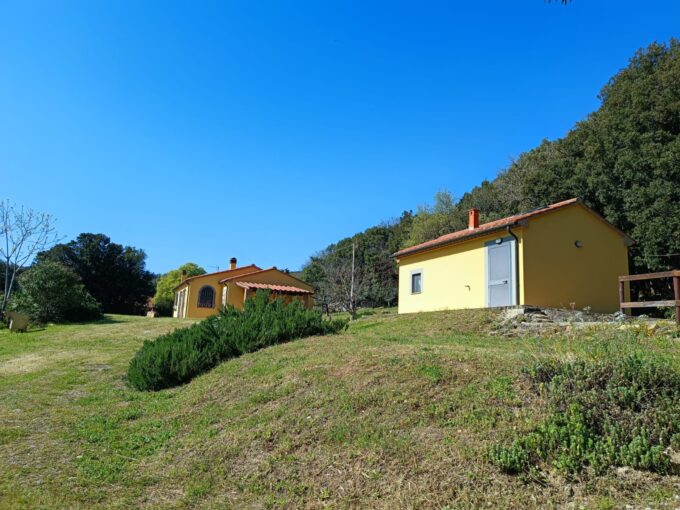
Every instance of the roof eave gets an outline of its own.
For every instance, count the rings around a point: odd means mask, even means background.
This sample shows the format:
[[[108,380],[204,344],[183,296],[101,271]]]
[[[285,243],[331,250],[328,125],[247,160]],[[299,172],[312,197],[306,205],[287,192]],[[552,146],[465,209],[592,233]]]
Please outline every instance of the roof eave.
[[[421,253],[466,241],[479,237],[505,230],[509,227],[515,227],[522,226],[522,222],[516,221],[508,224],[481,231],[471,231],[469,235],[445,241],[420,248],[411,249],[406,249],[406,251],[397,252],[392,255],[393,258],[398,258]]]

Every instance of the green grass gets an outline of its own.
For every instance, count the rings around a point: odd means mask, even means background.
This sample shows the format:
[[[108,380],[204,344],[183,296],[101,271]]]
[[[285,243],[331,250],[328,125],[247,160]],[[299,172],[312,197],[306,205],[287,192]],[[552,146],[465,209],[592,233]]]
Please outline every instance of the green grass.
[[[0,508],[480,508],[555,508],[574,502],[574,508],[673,507],[680,483],[680,477],[629,471],[569,482],[551,474],[540,485],[502,474],[485,456],[490,446],[534,428],[545,417],[545,405],[520,375],[522,368],[541,359],[579,357],[597,359],[638,351],[653,352],[680,367],[680,342],[639,329],[604,328],[570,331],[561,336],[506,338],[491,335],[495,317],[490,311],[465,311],[399,316],[386,312],[362,317],[341,335],[312,338],[280,345],[234,359],[182,387],[156,392],[135,392],[124,383],[127,363],[145,339],[153,338],[189,321],[112,316],[96,324],[56,326],[19,335],[0,330]]]

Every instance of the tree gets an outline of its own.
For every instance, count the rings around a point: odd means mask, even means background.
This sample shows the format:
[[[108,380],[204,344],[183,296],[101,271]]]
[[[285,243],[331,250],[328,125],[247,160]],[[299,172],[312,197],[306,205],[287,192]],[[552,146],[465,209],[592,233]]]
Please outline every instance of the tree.
[[[56,242],[58,238],[54,224],[54,219],[51,215],[26,208],[13,205],[8,201],[0,201],[0,255],[2,259],[3,279],[3,294],[0,306],[0,315],[4,312],[15,287],[15,281],[19,271],[38,253]]]
[[[451,193],[445,190],[441,190],[435,194],[435,202],[433,206],[424,205],[419,207],[418,212],[413,219],[412,225],[409,235],[404,241],[404,246],[412,246],[454,231],[459,229],[459,222],[457,221],[455,201]]]
[[[655,43],[635,54],[627,66],[609,80],[600,93],[601,106],[573,128],[565,137],[553,141],[545,140],[537,147],[520,155],[492,181],[483,183],[467,193],[456,204],[436,196],[434,208],[422,208],[414,220],[412,231],[404,246],[411,245],[465,227],[468,207],[480,207],[483,222],[529,210],[569,198],[578,197],[612,223],[630,235],[637,243],[631,250],[631,272],[647,272],[680,267],[680,86],[680,42],[673,39],[667,44]]]
[[[322,279],[317,284],[318,293],[326,297],[330,308],[339,309],[349,312],[352,318],[356,318],[359,304],[365,296],[368,281],[365,268],[357,259],[356,241],[352,240],[349,253],[345,250],[337,250],[316,259],[316,263],[322,274]]]
[[[526,202],[534,207],[573,196],[579,197],[638,242],[632,251],[632,269],[640,272],[668,269],[680,265],[680,86],[680,42],[673,39],[667,45],[655,43],[635,54],[628,65],[606,84],[600,93],[601,107],[578,124],[564,138],[545,142],[535,149],[521,156],[507,172],[521,172],[525,185]]]
[[[73,271],[58,263],[49,261],[36,264],[19,276],[19,291],[14,295],[10,304],[11,308],[26,312],[34,320],[41,323],[54,322],[92,320],[101,316],[99,305],[86,290],[80,279]]]
[[[205,269],[190,261],[176,269],[170,271],[159,278],[156,283],[156,291],[154,297],[154,305],[156,309],[161,315],[170,316],[172,315],[174,300],[174,288],[178,286],[181,280],[182,271],[186,271],[186,277],[201,275],[206,273]]]
[[[329,286],[327,285],[325,273],[323,267],[323,259],[326,252],[321,252],[309,258],[310,259],[304,267],[301,272],[300,278],[311,285],[315,287],[314,300],[315,305],[320,308],[322,312],[327,314],[329,317],[333,307],[332,297],[330,293]]]
[[[51,260],[60,263],[69,268],[79,276],[88,292],[100,303],[105,313],[138,314],[146,308],[148,298],[154,294],[154,275],[145,269],[146,254],[143,250],[111,242],[110,238],[102,234],[83,233],[70,243],[56,245],[49,250],[38,254],[37,259],[40,262]]]

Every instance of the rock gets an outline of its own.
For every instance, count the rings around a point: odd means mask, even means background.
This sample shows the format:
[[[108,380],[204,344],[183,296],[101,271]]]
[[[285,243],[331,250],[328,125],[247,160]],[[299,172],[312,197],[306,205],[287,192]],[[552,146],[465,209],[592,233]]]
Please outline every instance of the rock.
[[[505,310],[503,314],[504,315],[504,319],[509,320],[515,319],[519,316],[523,316],[525,313],[525,309],[521,307],[517,307],[519,308],[510,308]]]
[[[623,322],[627,320],[627,315],[624,313],[620,311],[618,311],[613,314],[613,320],[616,322]]]

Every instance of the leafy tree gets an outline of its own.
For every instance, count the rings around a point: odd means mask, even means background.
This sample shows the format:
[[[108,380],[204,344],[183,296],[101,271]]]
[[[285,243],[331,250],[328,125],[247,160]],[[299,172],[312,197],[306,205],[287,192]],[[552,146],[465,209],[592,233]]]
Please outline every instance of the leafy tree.
[[[432,239],[459,229],[459,222],[456,213],[456,207],[454,198],[451,193],[445,190],[441,190],[435,194],[435,200],[433,206],[424,205],[419,207],[418,212],[413,220],[409,235],[404,241],[404,246],[411,246]]]
[[[181,280],[182,271],[186,271],[187,277],[200,275],[206,273],[205,269],[192,262],[189,262],[159,277],[156,283],[156,291],[153,299],[157,311],[162,315],[171,316],[172,314],[174,299],[174,288],[178,286]]]
[[[437,197],[435,207],[422,209],[414,220],[414,228],[405,246],[423,241],[444,229],[436,228],[443,224],[452,231],[465,226],[468,207],[478,206],[482,211],[482,220],[486,221],[528,210],[572,197],[578,197],[636,240],[637,244],[632,251],[632,270],[638,272],[662,270],[680,266],[680,86],[680,42],[674,39],[667,44],[655,43],[635,54],[628,66],[615,75],[600,92],[601,107],[580,122],[563,138],[552,141],[544,140],[538,147],[521,155],[493,181],[484,183],[465,194],[455,206]]]
[[[33,266],[21,274],[19,278],[19,291],[15,293],[10,304],[13,309],[23,311],[30,315],[33,320],[44,323],[49,322],[79,321],[96,319],[101,316],[99,304],[95,300],[87,291],[78,276],[71,270],[56,262],[44,261]]]
[[[146,270],[145,263],[146,255],[143,250],[111,242],[110,238],[102,234],[82,233],[74,240],[64,244],[59,244],[47,251],[39,253],[37,257],[38,262],[51,261],[58,262],[69,268],[79,276],[88,292],[100,303],[104,312],[111,313],[136,314],[144,310],[148,299],[154,292],[153,281],[155,276]]]

